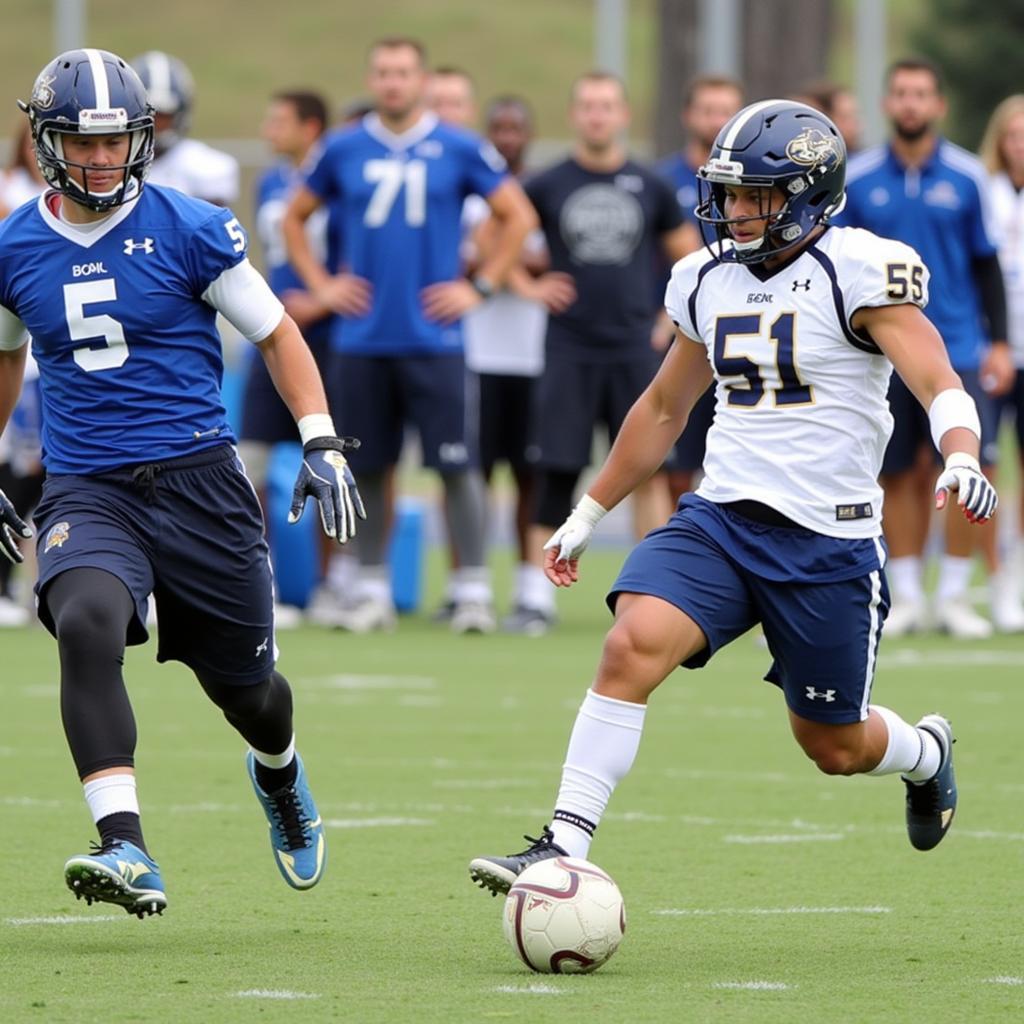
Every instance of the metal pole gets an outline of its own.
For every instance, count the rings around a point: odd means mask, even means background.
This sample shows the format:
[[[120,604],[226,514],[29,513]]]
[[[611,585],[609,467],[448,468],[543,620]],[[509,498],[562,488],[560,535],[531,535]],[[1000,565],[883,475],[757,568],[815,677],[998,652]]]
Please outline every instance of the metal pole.
[[[55,52],[60,53],[84,46],[86,39],[86,0],[54,0],[54,38]]]
[[[738,0],[700,0],[699,12],[701,40],[701,72],[727,75],[739,78],[740,64],[740,55]]]
[[[887,63],[887,0],[858,0],[855,6],[856,72],[856,91],[863,121],[863,141],[865,145],[874,145],[883,141],[886,133],[886,123],[881,107],[883,94],[884,76]]]
[[[628,0],[595,0],[595,62],[598,69],[614,73],[625,81],[627,69],[627,14]]]

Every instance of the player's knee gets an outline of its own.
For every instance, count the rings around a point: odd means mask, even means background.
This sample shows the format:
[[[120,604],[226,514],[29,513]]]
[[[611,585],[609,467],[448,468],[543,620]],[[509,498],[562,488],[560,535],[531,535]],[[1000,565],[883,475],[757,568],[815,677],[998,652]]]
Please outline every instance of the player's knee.
[[[83,593],[62,604],[56,612],[54,620],[58,642],[63,649],[80,655],[93,654],[123,648],[125,641],[124,625],[118,612],[100,597]]]
[[[290,688],[285,678],[275,671],[266,679],[254,684],[240,685],[199,675],[199,680],[208,697],[218,707],[231,722],[248,722],[267,715],[269,708],[274,714],[291,710],[291,695]]]
[[[837,775],[846,776],[855,774],[861,771],[861,759],[858,752],[840,744],[823,740],[804,744],[804,750],[808,757],[813,760],[820,771],[827,775]]]
[[[620,621],[614,625],[607,635],[604,643],[596,688],[599,692],[629,700],[645,699],[661,679],[654,681],[649,686],[645,681],[652,677],[650,667],[651,659],[658,653],[651,650],[637,630],[629,624]]]

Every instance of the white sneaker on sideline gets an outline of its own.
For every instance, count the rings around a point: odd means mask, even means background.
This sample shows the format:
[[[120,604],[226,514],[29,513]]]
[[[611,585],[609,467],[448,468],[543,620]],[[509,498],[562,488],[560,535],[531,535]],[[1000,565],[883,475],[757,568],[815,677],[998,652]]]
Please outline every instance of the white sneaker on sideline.
[[[30,621],[30,615],[29,611],[11,598],[0,597],[0,628],[20,628],[28,625]]]
[[[335,627],[340,625],[339,617],[344,607],[344,603],[339,593],[326,582],[320,584],[313,590],[305,610],[305,617],[308,622],[314,625],[329,627]]]
[[[491,634],[497,629],[497,619],[493,606],[486,602],[474,601],[465,601],[456,603],[453,609],[449,625],[452,632],[458,634]]]
[[[290,630],[295,629],[302,625],[303,619],[303,612],[296,605],[274,603],[274,622],[275,630]]]
[[[923,599],[918,601],[894,600],[884,624],[884,633],[886,637],[900,637],[924,631],[928,628],[927,604]]]
[[[977,613],[965,598],[959,597],[936,605],[935,620],[937,629],[954,637],[962,639],[985,639],[991,637],[993,630],[992,623]]]
[[[377,631],[393,631],[397,625],[397,614],[392,601],[369,597],[363,597],[354,603],[340,608],[336,624],[340,628],[353,633],[367,633]]]
[[[1004,568],[989,580],[989,606],[992,623],[997,631],[1003,633],[1017,633],[1024,632],[1024,607],[1021,602],[1018,581],[1008,569]]]

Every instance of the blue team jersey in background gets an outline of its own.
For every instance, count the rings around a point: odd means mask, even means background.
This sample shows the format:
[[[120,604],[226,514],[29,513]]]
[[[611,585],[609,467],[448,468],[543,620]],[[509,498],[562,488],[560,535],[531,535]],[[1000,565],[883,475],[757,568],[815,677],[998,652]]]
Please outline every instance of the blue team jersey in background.
[[[864,151],[851,160],[848,171],[846,208],[834,223],[865,228],[881,236],[911,244],[925,262],[931,274],[929,303],[924,312],[943,336],[954,369],[976,369],[988,340],[972,266],[974,259],[992,257],[997,251],[990,225],[985,192],[988,177],[976,156],[942,139],[933,154],[921,168],[908,168],[899,162],[888,144]]]
[[[281,161],[268,168],[259,178],[256,184],[256,229],[263,251],[265,275],[273,292],[280,298],[289,290],[308,290],[289,262],[282,231],[283,218],[294,189],[302,180],[302,173],[286,161]],[[309,218],[306,225],[306,232],[314,255],[329,268],[335,268],[337,263],[337,240],[329,236],[328,211],[320,208]],[[330,329],[331,316],[327,316],[306,327],[303,334],[310,343],[325,338]]]
[[[151,184],[86,235],[59,220],[47,206],[48,193],[0,222],[0,303],[21,319],[32,336],[33,354],[39,366],[43,419],[43,463],[50,474],[94,474],[122,466],[176,457],[234,440],[220,395],[223,364],[215,310],[200,296],[227,269],[246,259],[247,237],[231,211]]]
[[[425,114],[412,128],[398,136],[386,129],[374,113],[357,125],[332,135],[306,177],[306,186],[327,205],[341,236],[340,269],[368,279],[373,285],[372,310],[365,317],[336,319],[332,332],[332,345],[344,352],[363,355],[394,355],[462,351],[461,324],[443,325],[424,318],[420,292],[428,284],[458,278],[460,271],[461,214],[464,199],[472,193],[487,197],[505,178],[504,162],[491,145],[474,134],[440,122],[433,114]]]
[[[696,224],[695,211],[699,197],[696,172],[697,168],[691,166],[685,159],[682,153],[678,151],[655,164],[655,171],[673,186],[684,221]]]

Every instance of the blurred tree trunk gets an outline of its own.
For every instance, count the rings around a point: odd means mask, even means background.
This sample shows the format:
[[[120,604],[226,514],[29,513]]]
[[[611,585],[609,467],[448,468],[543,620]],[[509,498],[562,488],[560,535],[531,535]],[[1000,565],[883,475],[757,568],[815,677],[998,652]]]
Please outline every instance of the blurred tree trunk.
[[[684,89],[699,67],[699,0],[658,0],[657,66],[658,70],[654,132],[654,152],[658,157],[667,154],[681,147],[682,131],[679,119]]]
[[[748,100],[779,97],[797,92],[805,83],[826,76],[832,30],[834,25],[833,0],[745,0],[741,22],[744,58],[742,64]]]

